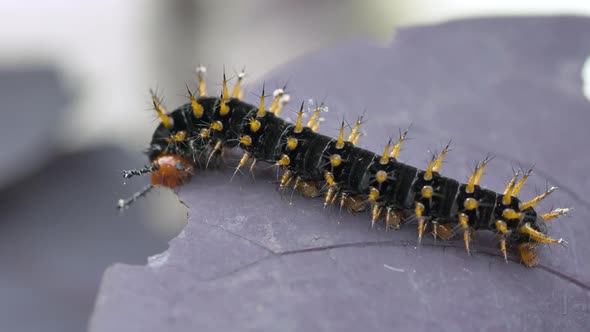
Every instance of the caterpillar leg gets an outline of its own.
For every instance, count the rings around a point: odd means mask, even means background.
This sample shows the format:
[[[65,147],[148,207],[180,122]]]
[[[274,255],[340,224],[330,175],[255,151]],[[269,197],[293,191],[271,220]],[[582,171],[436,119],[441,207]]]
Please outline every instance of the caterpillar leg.
[[[446,223],[444,224],[437,224],[433,225],[433,232],[432,230],[433,235],[441,239],[446,241],[452,239],[455,235],[455,234],[452,227],[450,223]]]
[[[297,188],[304,198],[312,198],[316,197],[320,195],[320,192],[315,181],[300,181],[297,187]]]
[[[386,231],[390,229],[400,229],[401,225],[401,216],[402,216],[400,211],[395,211],[388,207],[386,210],[385,219],[385,221]]]
[[[349,212],[352,213],[363,212],[368,210],[368,205],[365,198],[359,195],[343,195],[341,198],[341,205],[342,207],[346,207]]]
[[[536,251],[537,243],[533,242],[525,242],[519,244],[517,248],[521,261],[525,266],[529,267],[533,267],[539,264],[539,260]]]

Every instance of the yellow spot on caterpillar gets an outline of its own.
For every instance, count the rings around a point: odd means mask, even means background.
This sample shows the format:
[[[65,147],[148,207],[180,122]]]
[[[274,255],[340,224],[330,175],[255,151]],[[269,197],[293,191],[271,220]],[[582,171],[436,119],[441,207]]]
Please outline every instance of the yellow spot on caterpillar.
[[[387,179],[387,173],[385,171],[381,170],[379,170],[376,174],[376,181],[379,183],[384,183]]]
[[[239,142],[243,145],[246,146],[250,146],[252,144],[252,140],[250,136],[248,135],[244,135],[240,138]]]
[[[559,244],[563,243],[563,239],[555,239],[551,238],[540,232],[536,230],[527,222],[522,226],[518,228],[518,232],[530,236],[530,239],[537,242],[544,243],[555,244]]]
[[[186,131],[180,131],[174,135],[173,138],[176,141],[181,141],[185,140],[187,133]]]
[[[342,122],[340,129],[339,136],[337,141],[335,145],[336,149],[341,149],[343,148],[345,144],[344,139],[344,122]]]
[[[376,201],[380,194],[378,189],[374,188],[375,187],[370,187],[369,189],[369,193],[368,200],[372,202]]]
[[[186,86],[193,111],[194,117],[199,118],[203,116],[204,110],[203,106],[199,104],[197,99],[192,92],[188,86],[188,84],[186,84]]]
[[[341,165],[342,161],[341,156],[338,154],[332,154],[330,157],[330,162],[332,166],[333,167],[337,167]]]
[[[459,223],[463,231],[463,238],[464,240],[465,248],[468,254],[470,254],[470,247],[471,233],[469,227],[469,218],[466,214],[462,213],[461,212],[458,216],[459,220]]]
[[[186,137],[187,133],[186,131],[180,131],[170,137],[165,139],[169,143],[173,141],[178,142],[184,141]]]
[[[222,98],[220,105],[220,110],[219,112],[221,116],[223,116],[227,115],[230,111],[230,109],[228,105],[227,104],[227,100],[223,99]]]
[[[324,178],[326,182],[329,186],[333,186],[335,185],[335,181],[334,176],[331,172],[327,171],[325,171],[324,174]]]
[[[478,208],[479,204],[479,203],[476,199],[472,198],[466,198],[464,201],[463,206],[464,204],[465,209],[470,211]]]
[[[522,215],[522,214],[512,209],[504,209],[502,212],[502,216],[507,219],[521,219]]]
[[[291,151],[295,150],[297,148],[298,142],[297,138],[293,137],[288,137],[287,140],[287,149]]]
[[[199,118],[203,116],[204,110],[203,106],[198,103],[196,97],[195,99],[192,95],[191,97],[191,105],[193,110],[193,114],[194,114],[196,118]]]
[[[335,196],[336,192],[336,188],[334,186],[330,186],[326,195],[324,204],[324,208],[326,208],[328,204],[330,204]]]
[[[280,182],[280,190],[283,190],[291,181],[293,176],[291,172],[287,170],[282,176]]]
[[[553,219],[566,215],[571,210],[568,208],[557,208],[549,212],[541,214],[540,217],[545,221]]]
[[[506,234],[508,232],[507,223],[501,220],[496,220],[495,225],[497,230],[502,234]]]
[[[163,124],[167,129],[172,129],[174,125],[173,119],[169,116],[167,111],[165,107],[162,105],[162,101],[161,100],[154,91],[150,89],[150,92],[154,108]]]
[[[250,131],[254,133],[255,133],[260,129],[261,125],[260,121],[259,121],[255,118],[250,118],[249,121]]]
[[[199,135],[202,139],[206,138],[210,136],[210,130],[206,128],[202,128],[204,129],[201,129]]]
[[[277,165],[282,166],[289,166],[290,162],[290,158],[285,154],[282,154],[280,158],[277,162]]]
[[[439,172],[440,168],[447,153],[449,152],[450,142],[449,142],[437,158],[433,167],[433,171],[435,172]]]
[[[426,185],[422,187],[421,192],[422,197],[429,199],[432,198],[433,194],[434,191],[432,186],[431,186]]]
[[[303,129],[302,121],[303,113],[303,108],[304,104],[302,103],[299,111],[295,127],[293,131],[295,133],[301,133]]]
[[[558,188],[556,187],[552,187],[547,190],[547,191],[540,195],[527,202],[521,203],[519,209],[522,211],[535,206],[550,194]]]
[[[379,161],[381,165],[386,165],[389,161],[389,156],[388,158],[390,148],[391,146],[391,139],[390,139],[387,144],[382,155],[382,156]]]
[[[223,123],[220,121],[214,121],[210,126],[210,128],[216,131],[220,131],[219,132],[223,130]]]
[[[206,69],[207,68],[202,65],[200,65],[197,69],[198,82],[199,84],[198,90],[198,94],[200,97],[208,95],[207,94],[206,84],[205,79]]]
[[[242,167],[246,164],[250,157],[251,156],[247,153],[244,153],[244,154],[239,163],[238,168],[238,169]]]
[[[407,135],[410,128],[409,127],[403,132],[405,133],[401,134],[397,142],[394,146],[390,155],[391,158],[393,158],[397,159],[400,152],[402,143],[406,140]]]
[[[423,213],[425,209],[425,207],[422,203],[418,202],[415,202],[415,210],[414,212],[417,217],[422,217]]]
[[[260,98],[260,102],[257,114],[257,118],[260,118],[265,116],[266,114],[264,100],[265,102],[265,86],[263,82],[263,84],[262,93]]]

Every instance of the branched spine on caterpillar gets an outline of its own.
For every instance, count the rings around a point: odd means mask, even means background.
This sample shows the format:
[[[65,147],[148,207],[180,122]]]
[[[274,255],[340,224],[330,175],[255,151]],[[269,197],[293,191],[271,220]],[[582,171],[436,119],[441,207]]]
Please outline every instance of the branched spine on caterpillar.
[[[283,169],[279,185],[281,192],[291,185],[307,198],[324,194],[324,207],[335,203],[354,212],[369,210],[371,214],[371,226],[382,219],[387,228],[399,228],[403,222],[417,221],[419,243],[428,228],[436,238],[449,239],[455,236],[455,230],[459,230],[469,254],[472,233],[476,230],[489,230],[497,234],[501,252],[507,261],[508,247],[514,247],[526,266],[538,265],[536,249],[541,244],[563,244],[564,240],[549,238],[545,221],[565,215],[570,211],[565,207],[538,215],[534,207],[557,188],[552,187],[542,194],[528,201],[522,201],[517,197],[532,172],[515,173],[502,192],[498,193],[481,187],[480,183],[483,173],[491,158],[487,157],[477,165],[466,184],[443,176],[439,172],[444,159],[449,150],[448,144],[438,156],[433,156],[426,169],[422,170],[397,161],[401,146],[407,136],[407,130],[396,141],[390,140],[382,153],[377,154],[356,146],[361,134],[362,117],[358,119],[347,136],[343,122],[336,139],[317,133],[323,105],[315,108],[307,124],[303,123],[303,102],[294,125],[278,117],[290,96],[282,89],[277,89],[267,110],[264,86],[258,107],[242,101],[244,71],[240,73],[231,94],[224,74],[221,97],[206,96],[205,67],[197,68],[199,86],[196,95],[187,87],[190,102],[168,113],[158,96],[152,92],[152,103],[161,121],[154,134],[147,152],[151,165],[124,173],[124,178],[150,173],[152,185],[135,194],[129,199],[119,201],[119,208],[124,209],[156,185],[175,187],[188,181],[198,166],[203,164],[206,169],[213,160],[217,161],[223,149],[238,147],[244,151],[233,176],[250,162],[251,173],[257,161],[272,163]]]

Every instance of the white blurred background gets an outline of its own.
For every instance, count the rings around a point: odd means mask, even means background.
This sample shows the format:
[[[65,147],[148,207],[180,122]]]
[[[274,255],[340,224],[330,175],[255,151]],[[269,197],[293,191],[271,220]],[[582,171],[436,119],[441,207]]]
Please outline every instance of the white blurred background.
[[[184,83],[195,78],[190,73],[198,63],[205,63],[209,68],[211,82],[219,82],[222,65],[237,69],[246,66],[251,81],[277,66],[305,53],[352,38],[371,38],[386,43],[392,38],[395,26],[440,22],[450,19],[489,15],[590,14],[590,1],[582,0],[545,1],[541,0],[394,0],[342,1],[318,0],[258,0],[238,1],[216,0],[172,0],[166,1],[144,0],[104,0],[100,2],[55,0],[3,1],[0,12],[0,67],[24,67],[41,64],[55,67],[74,98],[67,112],[63,114],[53,135],[64,149],[72,150],[109,142],[137,151],[145,146],[154,126],[152,114],[144,111],[149,107],[147,92],[151,86],[163,90],[170,108],[183,103]]]
[[[309,52],[359,38],[390,43],[397,26],[434,23],[459,18],[498,15],[590,15],[589,0],[389,0],[250,0],[246,1],[208,0],[114,0],[92,1],[55,0],[0,1],[0,139],[0,239],[0,331],[78,331],[83,329],[91,312],[102,271],[113,262],[144,264],[146,257],[164,250],[167,241],[178,233],[186,221],[186,212],[168,190],[161,190],[159,198],[149,198],[149,203],[141,203],[122,218],[115,218],[112,206],[120,195],[132,193],[132,189],[122,186],[120,167],[141,166],[146,161],[140,152],[147,146],[155,125],[155,114],[149,110],[148,88],[158,88],[166,97],[169,110],[185,102],[185,82],[194,81],[193,69],[200,63],[207,65],[210,91],[218,90],[223,65],[230,70],[246,67],[251,82],[280,65]],[[585,91],[590,97],[590,82],[588,78]],[[585,71],[590,78],[590,64],[588,60]]]

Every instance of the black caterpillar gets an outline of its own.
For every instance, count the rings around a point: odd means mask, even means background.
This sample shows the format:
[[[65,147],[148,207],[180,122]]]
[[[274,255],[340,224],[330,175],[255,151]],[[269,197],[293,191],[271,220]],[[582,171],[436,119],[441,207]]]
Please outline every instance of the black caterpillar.
[[[143,168],[124,172],[124,178],[151,172],[152,184],[128,199],[119,201],[119,208],[124,209],[156,185],[172,187],[182,184],[191,177],[194,167],[204,163],[207,168],[210,162],[219,158],[223,148],[238,147],[245,151],[235,172],[252,160],[252,169],[257,160],[275,164],[285,170],[280,179],[280,191],[292,184],[305,196],[310,198],[325,193],[324,206],[338,202],[341,206],[355,212],[371,210],[373,225],[382,218],[387,227],[399,228],[403,222],[417,221],[419,242],[428,228],[437,238],[450,239],[455,235],[454,229],[461,230],[468,253],[472,231],[487,230],[497,233],[501,252],[506,260],[508,248],[515,248],[525,266],[538,265],[536,248],[540,243],[563,244],[564,240],[548,238],[545,221],[565,215],[570,209],[560,208],[539,215],[533,207],[557,188],[553,187],[529,201],[523,202],[517,196],[532,171],[515,174],[501,194],[481,187],[479,183],[484,170],[491,158],[487,158],[478,164],[466,184],[440,175],[438,171],[449,149],[448,145],[438,156],[434,155],[425,171],[397,161],[401,145],[406,138],[407,131],[401,135],[394,145],[391,139],[381,155],[355,146],[360,136],[361,117],[345,140],[345,127],[343,122],[337,139],[316,133],[323,106],[315,108],[306,127],[302,124],[303,108],[302,103],[295,125],[278,117],[289,98],[283,89],[276,90],[269,109],[265,108],[264,86],[258,107],[241,101],[244,72],[240,73],[231,96],[224,73],[223,90],[220,97],[207,97],[204,78],[205,70],[202,66],[198,70],[199,83],[198,96],[194,95],[187,86],[190,102],[168,114],[157,95],[152,92],[152,101],[161,121],[154,134],[147,153],[151,164]]]

